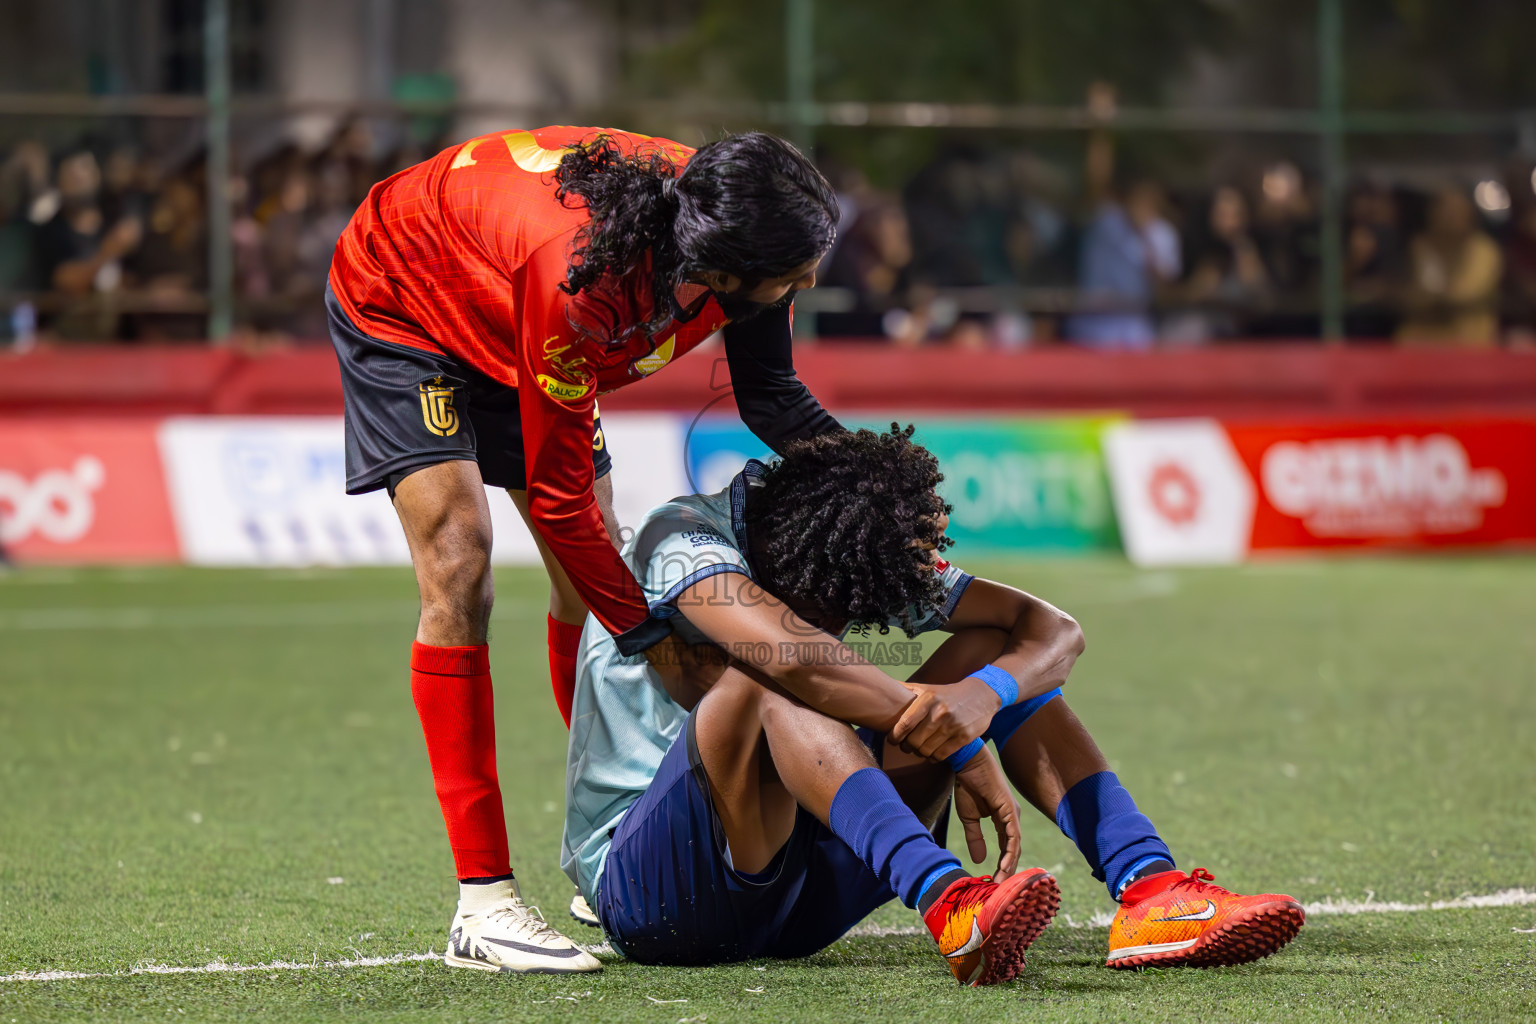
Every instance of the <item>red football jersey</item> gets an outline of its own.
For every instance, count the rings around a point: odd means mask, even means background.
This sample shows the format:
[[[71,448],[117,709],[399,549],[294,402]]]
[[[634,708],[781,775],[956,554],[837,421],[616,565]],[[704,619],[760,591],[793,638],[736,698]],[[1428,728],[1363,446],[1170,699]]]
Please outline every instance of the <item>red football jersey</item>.
[[[559,201],[553,172],[570,146],[606,133],[627,152],[657,151],[682,166],[694,151],[673,141],[607,129],[559,126],[494,134],[470,140],[376,184],[338,241],[329,283],[341,306],[360,330],[382,340],[445,354],[519,391],[530,508],[536,527],[594,614],[615,635],[641,624],[649,614],[641,590],[609,540],[592,494],[591,425],[597,395],[643,378],[695,347],[727,321],[712,297],[696,317],[649,335],[635,326],[650,320],[654,307],[650,275],[642,268],[571,297],[561,290],[576,233],[589,221],[580,200]]]

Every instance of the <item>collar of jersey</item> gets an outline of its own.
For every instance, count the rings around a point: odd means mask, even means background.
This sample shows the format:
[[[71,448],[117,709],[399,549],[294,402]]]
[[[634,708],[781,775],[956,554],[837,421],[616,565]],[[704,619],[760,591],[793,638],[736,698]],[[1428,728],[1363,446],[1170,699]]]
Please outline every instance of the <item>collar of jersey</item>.
[[[745,521],[745,506],[749,488],[760,486],[762,476],[766,468],[763,463],[755,459],[749,459],[741,472],[734,477],[730,486],[730,509],[732,530],[739,550],[750,571],[751,567]]]

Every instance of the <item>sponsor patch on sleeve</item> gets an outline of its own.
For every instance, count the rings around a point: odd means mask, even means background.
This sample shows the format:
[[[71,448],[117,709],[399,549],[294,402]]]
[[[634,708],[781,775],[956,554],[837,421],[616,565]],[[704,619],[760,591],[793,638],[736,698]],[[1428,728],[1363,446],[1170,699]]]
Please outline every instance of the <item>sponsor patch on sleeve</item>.
[[[545,374],[538,374],[536,379],[540,388],[557,401],[566,402],[573,402],[581,400],[591,392],[593,387],[590,383],[582,384],[564,382]]]

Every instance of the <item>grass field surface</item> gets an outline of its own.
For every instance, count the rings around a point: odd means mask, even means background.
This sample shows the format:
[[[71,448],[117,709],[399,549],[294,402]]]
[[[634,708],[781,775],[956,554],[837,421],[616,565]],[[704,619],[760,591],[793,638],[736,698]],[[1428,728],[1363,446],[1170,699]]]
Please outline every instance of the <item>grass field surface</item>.
[[[1275,958],[1233,969],[1123,973],[1103,969],[1109,899],[1053,824],[1028,811],[1024,858],[1058,873],[1064,908],[1017,983],[989,990],[958,990],[912,913],[892,904],[830,950],[808,960],[686,970],[638,967],[605,953],[606,972],[577,979],[487,976],[412,957],[442,950],[455,896],[452,867],[404,667],[415,616],[414,586],[406,571],[24,570],[0,580],[0,1021],[78,1020],[753,1021],[1531,1020],[1536,1014],[1536,841],[1536,559],[1439,559],[1280,563],[1233,569],[1145,573],[1112,559],[965,565],[1048,597],[1079,617],[1090,641],[1067,694],[1186,868],[1204,865],[1235,890],[1287,892],[1315,907],[1299,939]],[[546,585],[538,570],[501,570],[492,640],[503,783],[515,866],[526,896],[580,942],[602,937],[564,918],[571,887],[557,868],[566,736],[548,692],[543,616]],[[144,967],[203,968],[213,964],[258,970],[143,974]],[[1428,910],[1431,903],[1500,894],[1489,905]]]

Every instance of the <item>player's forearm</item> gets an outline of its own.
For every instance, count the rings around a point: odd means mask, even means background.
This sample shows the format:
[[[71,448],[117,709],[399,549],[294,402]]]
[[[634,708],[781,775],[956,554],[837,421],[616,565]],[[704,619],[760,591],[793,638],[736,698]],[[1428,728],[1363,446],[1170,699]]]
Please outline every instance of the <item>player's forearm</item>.
[[[724,330],[726,354],[738,410],[743,422],[774,451],[782,453],[787,442],[842,429],[840,425],[797,377],[793,364],[790,310],[786,310],[765,313],[744,322],[728,324]]]
[[[825,715],[853,725],[867,727],[883,734],[890,731],[914,696],[903,685],[868,663],[834,664],[831,656],[807,659],[799,653],[777,658],[761,669],[772,679],[804,703]],[[808,646],[819,648],[826,646],[840,648],[853,657],[858,657],[836,640],[825,645],[814,643]]]

